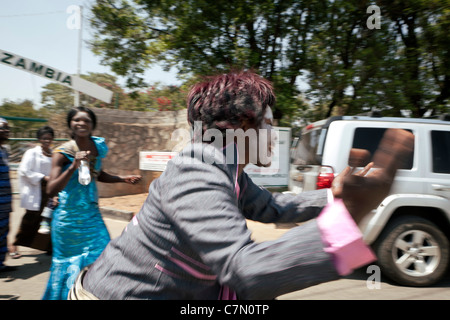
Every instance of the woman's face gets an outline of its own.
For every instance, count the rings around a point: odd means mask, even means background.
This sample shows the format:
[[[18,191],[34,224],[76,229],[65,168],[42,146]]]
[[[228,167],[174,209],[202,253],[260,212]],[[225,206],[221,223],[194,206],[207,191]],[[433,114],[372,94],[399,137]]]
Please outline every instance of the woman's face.
[[[42,146],[45,150],[48,150],[50,147],[53,141],[53,136],[49,133],[44,133],[39,139],[39,141]]]
[[[71,120],[70,123],[70,127],[72,130],[74,135],[79,137],[83,137],[90,136],[92,132],[93,128],[93,124],[91,119],[88,113],[79,110]]]

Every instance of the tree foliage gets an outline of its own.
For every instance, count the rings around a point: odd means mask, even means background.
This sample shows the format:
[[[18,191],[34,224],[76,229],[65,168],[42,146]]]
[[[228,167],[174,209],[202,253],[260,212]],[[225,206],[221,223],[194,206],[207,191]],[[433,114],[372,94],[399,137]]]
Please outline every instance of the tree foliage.
[[[88,107],[105,108],[114,108],[126,110],[145,111],[168,111],[181,109],[185,107],[185,92],[186,90],[184,86],[165,86],[158,83],[155,83],[148,87],[141,88],[138,90],[127,92],[117,82],[117,77],[102,73],[90,73],[87,75],[81,75],[82,78],[113,91],[113,98],[110,104],[101,101],[80,92],[80,104]],[[42,102],[44,105],[42,109],[54,113],[65,113],[73,107],[74,103],[74,93],[72,89],[57,83],[51,83],[44,86],[42,94]]]
[[[246,68],[258,70],[261,75],[273,81],[278,91],[280,111],[292,111],[298,93],[296,81],[305,65],[306,47],[313,10],[319,10],[315,1],[305,1],[285,0],[281,1],[265,0],[252,1],[220,0],[212,2],[204,0],[178,1],[167,0],[153,1],[137,0],[131,5],[129,1],[116,1],[98,0],[92,9],[95,18],[91,20],[93,27],[97,30],[95,39],[92,44],[94,51],[103,56],[103,63],[110,65],[117,74],[128,77],[128,86],[133,87],[143,86],[143,79],[139,77],[147,67],[156,61],[164,63],[166,68],[176,66],[181,74],[202,75],[226,71],[235,68]]]
[[[49,119],[50,113],[46,110],[36,110],[33,105],[33,102],[29,100],[25,100],[16,102],[6,100],[1,103],[0,108],[0,116],[4,117],[5,116],[25,118],[38,119]],[[19,120],[8,120],[11,128],[11,135],[21,137],[22,135],[27,136],[30,131],[35,131],[39,128],[46,124],[45,122],[34,122]]]
[[[379,0],[375,2],[381,8],[381,29],[368,29],[367,22],[370,16],[365,9],[374,2],[365,0],[189,0],[185,1],[163,0],[97,0],[93,6],[91,23],[95,30],[95,38],[91,44],[93,49],[118,75],[127,77],[128,88],[142,88],[145,84],[141,74],[153,63],[162,63],[168,69],[175,66],[182,76],[195,76],[227,71],[233,68],[247,68],[256,70],[274,83],[278,99],[275,113],[289,120],[296,116],[313,115],[352,114],[379,109],[391,115],[400,115],[405,111],[416,117],[422,117],[428,110],[434,113],[448,112],[450,93],[450,37],[448,31],[450,24],[450,0]],[[304,97],[299,97],[299,79],[306,82],[308,89],[303,92]],[[316,111],[312,112],[304,101],[308,99]]]

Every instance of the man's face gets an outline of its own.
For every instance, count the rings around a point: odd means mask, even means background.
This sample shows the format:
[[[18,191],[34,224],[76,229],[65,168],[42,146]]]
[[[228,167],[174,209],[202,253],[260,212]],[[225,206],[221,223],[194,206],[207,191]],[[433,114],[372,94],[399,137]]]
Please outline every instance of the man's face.
[[[246,163],[252,163],[260,167],[269,167],[272,162],[272,151],[275,141],[276,136],[274,131],[272,127],[273,117],[272,111],[270,107],[267,107],[263,118],[260,124],[255,128],[251,128],[248,130],[254,130],[255,134],[251,136],[255,139],[251,139],[246,145]]]
[[[10,129],[9,125],[7,121],[0,121],[0,144],[3,143],[9,139]]]
[[[272,162],[273,149],[276,137],[273,128],[273,114],[271,108],[267,106],[265,114],[259,128],[258,138],[258,163],[255,165],[262,167],[269,167]]]

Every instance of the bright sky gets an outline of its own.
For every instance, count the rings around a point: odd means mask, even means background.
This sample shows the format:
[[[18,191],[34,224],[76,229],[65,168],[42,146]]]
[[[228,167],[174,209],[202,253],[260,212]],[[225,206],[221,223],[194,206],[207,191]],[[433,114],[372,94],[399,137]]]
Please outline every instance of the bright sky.
[[[85,41],[92,38],[93,31],[90,27],[86,17],[92,13],[88,12],[94,0],[0,0],[0,49],[22,56],[68,73],[76,74],[77,68],[77,54],[79,30],[71,29],[67,26],[67,21],[71,19],[71,14],[66,11],[72,5],[82,5],[84,18],[82,35],[84,42],[82,47],[81,64],[81,73],[96,72],[109,73],[114,75],[108,67],[100,65],[100,57],[94,55],[87,46]],[[0,64],[0,103],[4,100],[18,101],[28,99],[33,101],[38,108],[40,104],[42,87],[51,82],[51,81],[33,74]],[[164,72],[160,67],[156,66],[146,72],[145,79],[147,83],[179,84],[175,72]],[[119,79],[120,84],[124,83],[123,79]]]

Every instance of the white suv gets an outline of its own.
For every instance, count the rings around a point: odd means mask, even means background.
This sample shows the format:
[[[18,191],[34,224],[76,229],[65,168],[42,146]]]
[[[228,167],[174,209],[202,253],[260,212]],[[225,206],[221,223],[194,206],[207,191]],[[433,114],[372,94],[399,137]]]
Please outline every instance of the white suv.
[[[340,116],[312,123],[305,128],[296,146],[292,148],[289,190],[295,193],[329,187],[335,175],[342,171],[348,164],[348,157],[351,148],[367,149],[373,155],[385,130],[389,128],[397,128],[411,131],[415,136],[414,156],[398,171],[389,196],[384,199],[380,206],[365,218],[360,225],[365,241],[373,247],[383,274],[400,284],[414,286],[428,286],[440,280],[445,274],[449,265],[450,213],[450,122],[442,120],[349,116]]]

